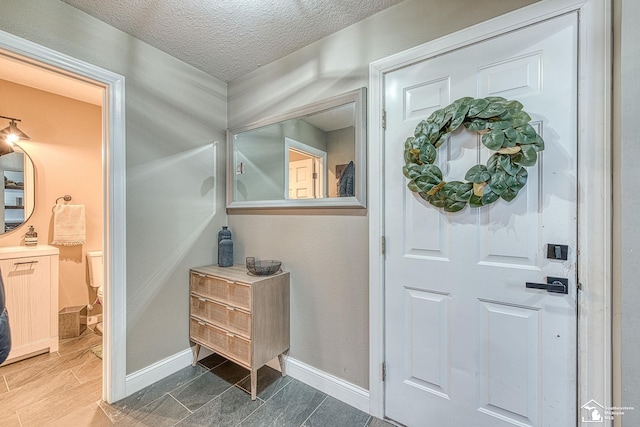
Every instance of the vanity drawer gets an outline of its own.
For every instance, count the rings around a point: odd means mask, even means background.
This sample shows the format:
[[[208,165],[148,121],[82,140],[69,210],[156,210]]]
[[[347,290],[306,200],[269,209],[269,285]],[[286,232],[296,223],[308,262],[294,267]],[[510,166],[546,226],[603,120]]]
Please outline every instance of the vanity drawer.
[[[250,338],[251,326],[251,314],[238,309],[234,307],[222,304],[208,299],[201,296],[192,294],[190,298],[191,302],[191,314],[196,317],[235,333],[237,333],[247,338]]]
[[[202,296],[251,311],[251,287],[248,285],[194,272],[191,272],[191,291]]]
[[[204,322],[197,319],[190,318],[190,335],[192,339],[208,348],[243,365],[250,366],[251,362],[251,342],[248,340],[229,332]]]

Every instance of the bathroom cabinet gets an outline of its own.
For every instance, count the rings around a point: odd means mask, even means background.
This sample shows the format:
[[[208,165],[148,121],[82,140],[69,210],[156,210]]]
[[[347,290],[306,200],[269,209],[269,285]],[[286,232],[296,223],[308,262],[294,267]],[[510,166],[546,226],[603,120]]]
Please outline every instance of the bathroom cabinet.
[[[250,276],[244,266],[220,267],[216,265],[191,268],[190,277],[190,338],[195,344],[193,365],[197,364],[199,349],[203,346],[250,370],[251,386],[251,399],[256,400],[257,370],[278,356],[282,376],[286,375],[284,355],[289,349],[290,335],[290,314],[289,272],[284,272],[269,276]]]
[[[54,352],[58,350],[58,276],[59,252],[58,248],[46,245],[38,245],[33,247],[20,246],[16,247],[0,247],[0,268],[5,288],[6,302],[11,332],[12,347],[5,364],[17,361],[26,357],[45,352]]]

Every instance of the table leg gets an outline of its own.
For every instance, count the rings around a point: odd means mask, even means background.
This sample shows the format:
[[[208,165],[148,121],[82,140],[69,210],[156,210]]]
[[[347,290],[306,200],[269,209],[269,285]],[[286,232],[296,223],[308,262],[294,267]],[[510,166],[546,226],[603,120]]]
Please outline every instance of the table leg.
[[[285,362],[284,353],[282,353],[278,355],[278,358],[282,376],[286,376],[286,367]]]
[[[194,368],[196,365],[198,360],[198,356],[201,346],[200,344],[196,344],[194,351],[194,355],[192,365]]]
[[[251,400],[256,400],[257,378],[257,370],[253,369],[251,369]]]

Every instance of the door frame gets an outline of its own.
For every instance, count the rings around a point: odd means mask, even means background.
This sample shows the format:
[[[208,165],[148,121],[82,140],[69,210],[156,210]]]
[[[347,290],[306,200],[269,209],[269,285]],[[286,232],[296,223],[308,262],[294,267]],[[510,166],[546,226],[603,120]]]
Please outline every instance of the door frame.
[[[368,116],[369,130],[368,163],[370,170],[379,171],[384,167],[384,84],[385,74],[427,59],[530,25],[567,13],[576,11],[579,15],[578,76],[578,175],[578,238],[577,269],[579,281],[578,304],[578,349],[577,353],[578,409],[592,398],[606,408],[612,406],[612,345],[611,332],[612,318],[611,305],[612,283],[612,190],[611,120],[612,14],[611,0],[544,0],[534,4],[371,63],[369,73],[369,107]],[[368,173],[369,201],[369,325],[370,335],[369,368],[370,415],[384,419],[384,398],[383,365],[385,360],[384,347],[384,288],[385,258],[383,253],[384,237],[384,175]],[[607,419],[603,425],[612,425]]]
[[[88,81],[104,88],[103,108],[102,151],[104,223],[103,237],[104,271],[104,308],[103,315],[104,335],[103,384],[102,399],[110,403],[116,401],[126,396],[126,210],[125,115],[125,77],[120,75],[74,58],[0,30],[0,48],[17,59],[51,71],[63,74],[84,82]]]
[[[307,155],[316,159],[319,164],[318,181],[314,185],[319,188],[320,196],[316,196],[315,198],[326,198],[328,193],[327,182],[327,170],[325,166],[327,165],[327,152],[308,145],[288,137],[285,137],[285,186],[284,198],[289,199],[288,185],[289,181],[289,150],[292,149],[302,152]]]

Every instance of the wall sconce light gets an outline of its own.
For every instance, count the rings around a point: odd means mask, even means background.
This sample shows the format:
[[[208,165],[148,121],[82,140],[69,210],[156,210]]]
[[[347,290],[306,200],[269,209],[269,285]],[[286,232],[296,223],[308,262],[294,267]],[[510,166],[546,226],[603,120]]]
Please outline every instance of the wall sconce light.
[[[20,140],[30,140],[30,137],[20,130],[17,126],[16,122],[20,122],[22,120],[15,118],[3,116],[0,117],[5,119],[10,120],[9,126],[1,130],[0,131],[0,138],[4,139],[4,143],[0,143],[0,156],[14,152],[13,147],[12,149],[13,144]]]

